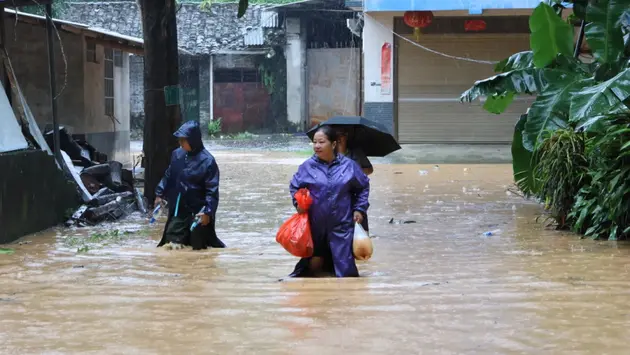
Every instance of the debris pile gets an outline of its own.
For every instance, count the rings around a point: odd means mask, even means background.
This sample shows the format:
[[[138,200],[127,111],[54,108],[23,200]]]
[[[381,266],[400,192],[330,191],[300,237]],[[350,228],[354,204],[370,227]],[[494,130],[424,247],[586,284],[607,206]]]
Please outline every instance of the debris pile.
[[[69,158],[75,173],[80,178],[75,180],[81,187],[84,204],[77,209],[66,223],[66,226],[90,226],[106,221],[117,220],[134,211],[138,210],[143,213],[147,213],[145,201],[140,191],[135,185],[132,170],[124,169],[122,163],[115,161],[108,161],[107,155],[100,153],[86,141],[72,138],[64,127],[60,127],[60,148]],[[48,130],[45,135],[45,139],[50,147],[54,147],[53,132]]]

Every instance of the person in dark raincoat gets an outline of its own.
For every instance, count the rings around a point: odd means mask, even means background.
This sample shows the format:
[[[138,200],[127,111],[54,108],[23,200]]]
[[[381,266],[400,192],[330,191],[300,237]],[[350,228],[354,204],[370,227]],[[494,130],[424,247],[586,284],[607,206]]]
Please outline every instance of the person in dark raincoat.
[[[373,166],[368,158],[360,147],[356,147],[350,148],[348,142],[350,133],[342,126],[333,126],[337,132],[337,149],[339,153],[355,161],[361,168],[366,175],[370,175],[374,172]],[[365,231],[369,231],[368,217],[366,213],[361,224]]]
[[[338,153],[336,149],[337,141],[335,132],[330,126],[323,126],[315,134],[313,139],[315,155],[300,165],[290,184],[290,190],[294,206],[296,206],[295,193],[301,188],[308,188],[313,199],[313,203],[308,212],[314,246],[313,257],[300,259],[291,277],[317,276],[321,272],[333,274],[337,277],[359,277],[352,249],[355,222],[361,223],[369,206],[369,179],[355,162]]]
[[[199,124],[194,121],[187,121],[173,135],[178,138],[180,147],[173,151],[170,164],[156,190],[156,205],[162,203],[162,199],[166,199],[169,206],[169,213],[161,241],[158,248],[167,244],[178,249],[185,245],[192,246],[194,250],[205,249],[209,247],[224,248],[225,244],[217,237],[215,229],[215,218],[219,202],[219,181],[220,175],[218,166],[214,158],[205,148],[202,142]],[[196,218],[201,218],[200,225],[191,232],[190,228]]]

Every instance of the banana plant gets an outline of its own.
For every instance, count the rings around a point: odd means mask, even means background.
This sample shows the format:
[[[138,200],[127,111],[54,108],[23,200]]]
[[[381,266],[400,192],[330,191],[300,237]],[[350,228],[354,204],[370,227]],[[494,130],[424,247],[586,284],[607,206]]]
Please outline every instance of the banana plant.
[[[471,102],[482,97],[488,97],[483,108],[492,113],[499,114],[505,111],[515,96],[522,95],[535,95],[536,99],[528,111],[516,125],[512,150],[515,181],[525,193],[535,193],[536,186],[532,174],[533,169],[531,155],[547,133],[570,127],[593,129],[599,126],[598,119],[612,113],[629,112],[630,96],[630,0],[573,0],[574,14],[579,20],[586,21],[584,36],[593,53],[594,63],[587,64],[574,57],[574,26],[561,19],[560,2],[541,3],[535,8],[530,18],[530,51],[516,53],[497,64],[495,68],[497,75],[477,82],[460,96],[461,102]]]

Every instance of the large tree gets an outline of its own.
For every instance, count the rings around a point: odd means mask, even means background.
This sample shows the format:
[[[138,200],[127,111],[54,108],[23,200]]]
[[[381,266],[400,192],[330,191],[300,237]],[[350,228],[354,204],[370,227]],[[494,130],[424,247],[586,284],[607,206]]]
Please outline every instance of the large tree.
[[[176,146],[176,141],[172,134],[181,123],[181,116],[179,102],[167,102],[166,97],[167,93],[176,93],[179,82],[178,47],[177,40],[176,11],[176,0],[137,0],[142,15],[144,44],[144,108],[145,116],[143,149],[145,158],[144,164],[145,170],[145,195],[151,203],[155,198],[155,189],[169,164],[171,153]]]

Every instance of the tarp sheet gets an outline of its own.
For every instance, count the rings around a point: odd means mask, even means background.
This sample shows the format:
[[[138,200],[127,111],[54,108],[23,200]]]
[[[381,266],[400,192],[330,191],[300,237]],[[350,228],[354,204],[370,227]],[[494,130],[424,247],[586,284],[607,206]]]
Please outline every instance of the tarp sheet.
[[[10,59],[6,54],[6,52],[2,52],[2,57],[5,64],[5,70],[7,71],[9,79],[13,89],[17,94],[19,101],[18,106],[28,123],[28,126],[30,133],[42,150],[46,151],[49,155],[53,155],[53,154],[37,124],[35,119],[25,99],[12,67]]]
[[[28,144],[22,133],[21,128],[17,120],[4,89],[0,84],[0,153],[26,149],[28,148]]]

